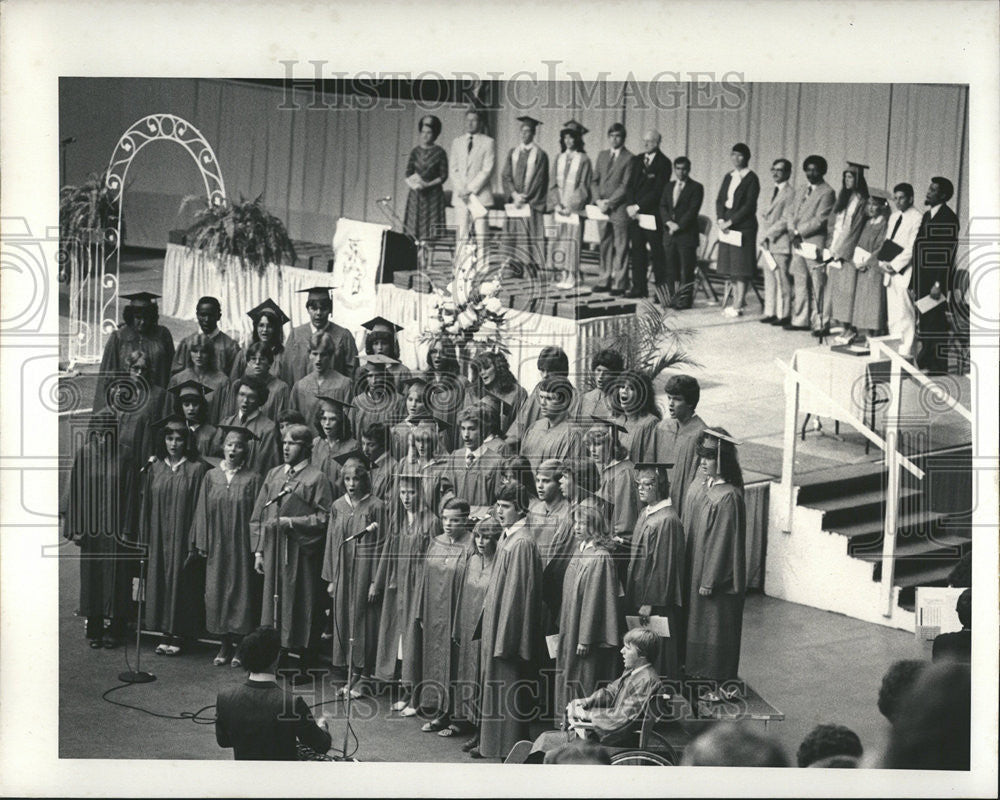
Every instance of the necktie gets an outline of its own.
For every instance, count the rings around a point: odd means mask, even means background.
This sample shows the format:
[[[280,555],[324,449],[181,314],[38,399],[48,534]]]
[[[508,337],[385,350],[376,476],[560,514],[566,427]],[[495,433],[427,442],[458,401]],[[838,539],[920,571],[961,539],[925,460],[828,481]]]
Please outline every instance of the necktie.
[[[807,197],[810,196],[814,188],[812,184],[810,184],[807,189]]]
[[[679,196],[683,188],[683,182],[677,181],[675,183],[672,204],[676,206]]]
[[[526,174],[527,158],[527,154],[526,150],[522,148],[519,152],[516,165],[515,174],[515,188],[519,191],[523,191]]]
[[[647,154],[646,157],[646,166],[647,168],[651,166],[653,159],[653,154]]]
[[[467,145],[467,153],[471,153],[472,147],[473,149],[474,136],[470,134]]]
[[[772,204],[777,195],[779,191],[779,187],[775,186],[772,195],[771,200]]]
[[[895,223],[891,234],[889,238],[890,240],[894,240],[894,238],[898,231],[900,227],[902,219],[902,214],[900,214],[897,219]]]
[[[466,456],[466,464],[467,468],[471,468],[475,460],[475,456],[472,450],[467,449]]]
[[[614,164],[616,153],[613,149],[610,153],[610,160],[609,164],[612,165]]]

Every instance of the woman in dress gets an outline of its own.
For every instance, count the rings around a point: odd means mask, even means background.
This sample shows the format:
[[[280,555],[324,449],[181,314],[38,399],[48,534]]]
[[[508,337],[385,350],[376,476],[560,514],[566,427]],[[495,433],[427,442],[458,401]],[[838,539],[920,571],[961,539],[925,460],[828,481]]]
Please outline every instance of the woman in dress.
[[[580,260],[583,241],[583,227],[585,207],[590,199],[590,187],[593,167],[589,158],[584,151],[583,137],[589,130],[575,120],[569,120],[560,132],[560,153],[553,161],[549,184],[548,206],[558,214],[575,219],[575,223],[557,220],[556,238],[551,242],[548,257],[548,265],[552,274],[558,278],[556,287],[566,289],[573,288],[581,281]]]
[[[146,629],[162,632],[164,638],[154,651],[161,655],[177,655],[181,652],[184,637],[200,633],[195,627],[191,605],[186,604],[181,582],[183,567],[192,548],[189,534],[201,484],[209,466],[199,458],[184,418],[178,415],[173,415],[157,422],[156,447],[157,460],[151,463],[145,477],[140,515],[140,543],[148,547],[144,617]]]
[[[310,459],[311,465],[320,470],[329,479],[335,499],[343,493],[343,486],[340,477],[341,470],[337,457],[359,450],[359,442],[352,435],[349,417],[350,405],[336,398],[320,396],[316,413],[313,422],[313,427],[319,435],[314,439]]]
[[[883,281],[886,274],[879,266],[878,252],[886,238],[889,213],[888,202],[883,198],[872,195],[866,203],[867,222],[856,246],[870,255],[855,265],[858,273],[852,312],[852,341],[857,337],[864,341],[871,336],[877,335],[887,328],[886,307],[886,289]]]
[[[720,232],[740,234],[740,245],[718,242],[717,272],[726,278],[726,284],[722,307],[723,316],[734,317],[741,316],[748,284],[756,272],[757,207],[760,185],[758,177],[748,166],[752,154],[745,143],[737,143],[732,149],[731,158],[734,169],[725,176],[716,199],[717,222]],[[732,305],[726,304],[732,299]]]
[[[588,696],[598,688],[599,683],[612,681],[616,672],[616,656],[623,632],[620,628],[620,587],[609,548],[611,544],[602,518],[594,509],[578,508],[573,519],[577,546],[567,567],[564,580],[560,614],[556,682],[556,709],[564,709],[571,700]]]
[[[405,172],[405,176],[410,187],[407,198],[404,221],[404,231],[418,241],[431,241],[442,234],[445,224],[445,200],[443,186],[448,177],[448,159],[445,150],[435,143],[442,129],[440,118],[427,114],[419,120],[418,127],[420,142],[410,153]]]
[[[223,457],[218,467],[209,471],[203,480],[192,524],[191,539],[198,554],[206,559],[205,592],[206,630],[221,637],[221,648],[213,660],[215,667],[231,663],[235,669],[241,663],[233,657],[237,641],[257,628],[261,619],[263,581],[255,571],[250,529],[250,520],[262,482],[261,474],[247,467],[250,443],[257,437],[245,427],[229,426],[224,431]]]
[[[844,328],[843,335],[838,338],[838,343],[845,344],[852,338],[849,334],[856,284],[856,272],[854,264],[854,252],[867,220],[866,208],[869,192],[864,175],[864,165],[850,164],[843,174],[841,190],[834,208],[833,227],[829,247],[831,259],[827,266],[828,285],[826,289],[822,316],[827,321],[825,334],[833,327]]]
[[[616,380],[617,390],[610,395],[610,402],[616,413],[615,418],[627,430],[620,438],[620,442],[628,454],[628,458],[634,462],[647,462],[655,458],[656,440],[656,430],[662,419],[662,415],[656,402],[652,379],[645,373],[635,370],[625,370]]]
[[[231,412],[226,408],[228,389],[230,381],[226,374],[216,368],[216,352],[211,340],[203,334],[198,334],[188,340],[188,362],[185,368],[172,377],[169,384],[170,389],[187,381],[195,381],[211,389],[211,395],[206,397],[207,403],[204,421],[212,425],[217,425],[222,418]]]
[[[290,359],[285,352],[283,326],[291,320],[285,313],[270,297],[246,313],[252,320],[252,331],[250,339],[242,350],[237,353],[229,377],[234,380],[243,377],[250,344],[257,342],[267,345],[271,352],[272,360],[270,372],[291,388],[294,382]]]

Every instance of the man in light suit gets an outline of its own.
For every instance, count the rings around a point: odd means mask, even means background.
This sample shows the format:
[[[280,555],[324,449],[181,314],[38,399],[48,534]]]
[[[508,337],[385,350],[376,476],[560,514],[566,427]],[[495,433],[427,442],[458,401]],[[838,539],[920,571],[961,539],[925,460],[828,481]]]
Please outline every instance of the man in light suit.
[[[510,254],[507,260],[521,266],[540,267],[545,263],[544,217],[549,181],[549,163],[547,155],[534,140],[539,121],[529,116],[518,117],[521,143],[510,150],[502,168],[502,185],[507,202],[519,208],[528,206],[530,217],[507,217],[504,227],[505,244]]]
[[[675,179],[666,184],[660,200],[660,214],[664,227],[664,247],[668,289],[673,298],[673,307],[679,310],[690,308],[693,300],[693,285],[699,240],[698,216],[704,197],[704,188],[702,184],[690,178],[691,161],[685,156],[675,158],[674,167]],[[679,287],[682,291],[679,295],[675,294]]]
[[[450,156],[450,176],[452,188],[452,205],[456,210],[457,230],[456,258],[468,234],[471,215],[466,206],[470,195],[476,195],[481,203],[488,208],[493,204],[491,181],[495,160],[495,141],[481,132],[482,120],[479,110],[471,109],[466,113],[466,133],[453,140]],[[488,221],[484,216],[474,221],[475,235],[480,248],[484,247]]]
[[[632,275],[631,288],[625,296],[631,298],[644,298],[648,296],[647,270],[650,260],[658,293],[666,282],[666,274],[663,247],[663,227],[659,212],[659,205],[663,190],[671,175],[672,163],[659,148],[661,136],[657,130],[649,130],[643,136],[644,153],[635,159],[632,175],[626,189],[626,211],[630,218],[629,227]],[[653,216],[655,223],[655,231],[640,226],[639,214]]]
[[[786,216],[793,201],[794,191],[789,183],[792,166],[790,161],[780,157],[772,163],[771,174],[775,184],[768,205],[761,205],[759,231],[759,246],[769,251],[778,265],[773,271],[765,263],[764,274],[764,315],[759,321],[766,324],[783,325],[791,323],[791,280],[789,274],[791,255],[791,244]]]
[[[899,354],[911,362],[915,359],[916,327],[916,309],[908,291],[913,272],[911,268],[914,241],[920,227],[922,216],[913,206],[914,190],[910,183],[899,183],[893,189],[893,198],[897,209],[890,217],[887,224],[887,241],[892,241],[903,249],[890,262],[880,261],[880,267],[887,273],[886,298],[887,319],[889,334],[900,341]]]
[[[614,295],[622,295],[626,290],[628,247],[628,227],[629,219],[625,205],[626,192],[633,168],[633,154],[624,147],[626,128],[620,123],[613,123],[608,130],[609,148],[599,153],[591,184],[592,194],[599,209],[609,217],[609,221],[600,223],[600,273],[595,290],[609,292]]]
[[[808,184],[800,189],[788,212],[787,223],[793,250],[790,272],[794,283],[794,297],[791,322],[782,326],[787,330],[821,330],[828,321],[822,319],[823,302],[826,285],[826,268],[822,261],[822,252],[828,236],[828,223],[835,204],[836,192],[824,179],[827,169],[827,162],[822,156],[810,155],[803,161],[803,168]],[[794,253],[794,249],[803,243],[814,245],[817,249],[817,259],[808,259]]]

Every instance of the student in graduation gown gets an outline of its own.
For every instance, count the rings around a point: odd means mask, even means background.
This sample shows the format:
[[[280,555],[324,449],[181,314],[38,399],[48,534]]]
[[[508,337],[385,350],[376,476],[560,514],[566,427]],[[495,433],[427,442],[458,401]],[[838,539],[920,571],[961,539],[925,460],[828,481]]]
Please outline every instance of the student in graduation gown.
[[[560,131],[560,154],[553,160],[549,183],[548,208],[565,217],[575,218],[575,224],[557,221],[556,237],[549,242],[548,267],[553,276],[559,280],[555,285],[559,288],[571,288],[581,283],[580,260],[582,249],[585,205],[590,201],[593,170],[591,161],[584,151],[583,136],[589,131],[576,120],[569,120]]]
[[[618,385],[615,381],[624,369],[623,355],[619,352],[608,348],[596,352],[591,361],[591,378],[594,388],[581,395],[577,416],[582,419],[588,419],[592,416],[607,418],[614,416],[617,412],[613,404],[613,397]]]
[[[542,569],[538,549],[525,523],[529,495],[521,488],[512,484],[501,489],[497,498],[497,516],[504,529],[499,542],[496,559],[484,600],[481,628],[482,654],[481,686],[482,714],[479,746],[469,751],[472,757],[504,758],[517,740],[524,739],[532,713],[533,684],[537,682],[537,662],[544,644],[540,627]]]
[[[207,395],[213,391],[197,381],[188,380],[171,387],[170,391],[176,399],[175,403],[184,419],[193,438],[195,449],[203,459],[211,456],[213,443],[218,431],[215,425],[206,422],[208,404]]]
[[[513,455],[506,458],[501,465],[500,478],[500,488],[510,485],[517,485],[523,487],[530,501],[537,491],[537,484],[531,464],[524,455]]]
[[[360,444],[361,452],[366,460],[370,474],[370,490],[373,495],[384,502],[394,496],[396,470],[398,462],[392,458],[388,451],[389,438],[388,425],[382,422],[374,422],[361,431]]]
[[[353,395],[353,386],[350,378],[333,368],[334,347],[333,340],[327,332],[314,336],[309,343],[309,356],[311,371],[295,383],[292,388],[289,405],[300,411],[307,420],[313,419],[315,413],[319,396],[327,396],[336,398],[345,402],[350,402]]]
[[[829,332],[829,328],[850,326],[856,283],[856,272],[853,265],[854,252],[867,219],[866,209],[869,191],[864,175],[866,166],[849,162],[842,179],[843,183],[833,211],[833,229],[829,245],[831,260],[827,266],[828,284],[824,300],[823,318],[826,324],[823,333]]]
[[[256,573],[264,576],[262,624],[276,626],[281,634],[283,651],[296,651],[299,655],[298,673],[292,677],[295,684],[312,679],[306,672],[315,664],[315,649],[319,641],[323,625],[324,587],[321,576],[324,569],[323,551],[332,498],[332,489],[326,477],[309,463],[313,436],[305,425],[292,425],[285,431],[282,443],[283,463],[268,472],[257,498],[250,522]],[[275,620],[273,597],[278,594],[278,619]]]
[[[511,454],[511,450],[503,437],[502,428],[502,420],[514,418],[511,412],[512,407],[504,401],[489,395],[475,405],[480,416],[483,439],[481,448],[494,452],[503,460]]]
[[[561,376],[551,375],[540,382],[538,395],[542,416],[527,429],[520,444],[520,453],[528,458],[536,471],[543,461],[551,459],[561,460],[573,455],[573,432],[571,426],[571,407],[573,400],[573,390],[569,380]]]
[[[499,483],[499,473],[504,460],[497,452],[484,448],[482,440],[482,422],[480,408],[466,407],[458,416],[460,444],[446,459],[445,476],[456,495],[464,499],[474,508],[492,505]]]
[[[432,539],[426,552],[418,609],[418,618],[422,633],[422,672],[420,704],[433,718],[422,726],[423,732],[437,732],[443,736],[449,736],[462,731],[451,719],[454,711],[457,649],[454,643],[455,623],[468,555],[472,547],[469,503],[460,497],[452,497],[445,502],[441,514],[443,532]]]
[[[230,379],[234,381],[244,376],[249,349],[255,342],[265,345],[272,357],[270,372],[285,383],[290,388],[293,383],[291,366],[284,344],[284,325],[290,321],[288,316],[271,298],[267,299],[246,313],[252,320],[252,330],[250,338],[246,343],[246,347],[237,352],[229,373]]]
[[[584,440],[590,457],[596,464],[600,478],[597,496],[610,506],[609,521],[609,533],[615,543],[613,554],[623,580],[627,569],[631,538],[638,515],[638,498],[634,481],[634,467],[618,437],[627,431],[615,422],[594,418],[585,435]]]
[[[197,382],[211,389],[211,397],[207,397],[206,421],[215,426],[228,412],[224,407],[228,392],[229,380],[227,374],[218,369],[215,361],[216,352],[209,337],[202,334],[195,334],[185,340],[188,361],[183,369],[175,373],[170,380],[169,389],[190,380]]]
[[[701,432],[707,426],[695,412],[700,398],[700,385],[694,377],[686,375],[672,375],[667,379],[664,390],[667,400],[669,419],[663,421],[657,428],[656,437],[655,462],[673,464],[669,476],[671,502],[676,512],[684,519],[685,497],[689,486],[698,478],[700,471],[700,461],[697,454],[697,445]]]
[[[139,542],[148,548],[144,617],[146,629],[163,632],[163,639],[156,649],[157,654],[177,655],[182,651],[184,637],[200,633],[189,599],[183,596],[182,574],[186,559],[191,549],[190,529],[202,480],[209,467],[199,458],[184,419],[179,415],[173,415],[158,421],[155,434],[157,460],[151,464],[145,475],[140,513]]]
[[[313,346],[313,336],[325,333],[330,337],[333,348],[331,368],[350,379],[353,377],[358,358],[358,352],[354,337],[350,331],[331,320],[333,306],[329,287],[313,287],[296,291],[307,294],[306,310],[309,316],[309,321],[292,329],[285,343],[291,378],[288,382],[293,385],[307,375],[311,370],[310,352]]]
[[[351,427],[357,437],[374,422],[393,423],[405,414],[403,395],[396,389],[396,385],[387,371],[369,362],[364,368],[359,371],[355,380],[356,392],[352,400]]]
[[[527,400],[528,395],[511,371],[507,358],[501,353],[490,351],[483,351],[471,362],[473,378],[466,400],[467,405],[488,400],[495,403],[498,409],[503,412],[499,421],[499,435],[504,436],[520,409]]]
[[[426,405],[427,381],[421,374],[404,378],[400,388],[403,395],[403,408],[405,416],[402,420],[392,423],[390,429],[390,455],[397,460],[403,460],[410,454],[411,441],[421,420],[427,418],[430,413]],[[447,444],[450,439],[442,430],[437,438],[436,452],[447,453]]]
[[[285,381],[273,374],[275,357],[272,349],[262,341],[249,344],[245,354],[246,362],[241,376],[231,381],[229,385],[229,394],[226,413],[231,414],[235,412],[235,388],[240,380],[246,378],[257,381],[266,387],[268,392],[268,399],[261,407],[261,413],[277,422],[279,414],[290,406],[291,388]]]
[[[351,692],[353,697],[360,697],[369,691],[377,660],[378,632],[384,576],[377,573],[383,546],[386,527],[385,505],[372,491],[371,477],[365,461],[355,455],[342,456],[342,478],[346,492],[334,502],[330,512],[322,568],[322,577],[333,600],[332,614],[333,620],[332,663],[335,668],[348,669],[350,682],[341,689],[342,693]],[[354,638],[353,663],[348,665],[349,644]],[[348,541],[352,537],[362,533],[361,537]]]
[[[376,582],[383,587],[383,601],[378,633],[377,659],[375,673],[376,679],[387,683],[395,682],[398,669],[401,694],[391,708],[406,717],[415,716],[420,705],[419,686],[421,680],[423,647],[422,632],[418,621],[420,592],[423,580],[425,555],[431,540],[441,533],[441,522],[423,501],[422,479],[417,462],[405,461],[400,464],[396,504],[391,513],[387,514],[388,535],[379,562]]]
[[[866,209],[867,221],[856,246],[871,255],[855,266],[857,271],[857,281],[851,317],[852,328],[850,340],[855,341],[859,339],[863,342],[869,337],[877,335],[887,327],[885,278],[889,275],[879,267],[878,253],[886,238],[889,212],[888,203],[884,198],[873,195],[868,200]]]
[[[248,468],[256,471],[263,476],[282,462],[282,439],[278,426],[273,420],[261,413],[260,409],[267,402],[268,396],[266,387],[251,379],[243,378],[235,385],[236,405],[236,412],[220,421],[218,432],[213,442],[211,456],[221,458],[224,436],[221,430],[226,426],[234,426],[245,427],[255,434],[256,440],[249,443]]]
[[[536,363],[541,379],[517,411],[514,421],[510,424],[505,436],[508,446],[516,452],[525,434],[532,424],[542,416],[539,394],[542,381],[551,376],[560,376],[568,379],[569,369],[568,355],[558,346],[544,346],[540,352]],[[578,401],[575,390],[571,388],[571,399],[568,407],[572,415],[576,417]]]
[[[626,613],[639,616],[641,621],[647,621],[651,615],[667,617],[670,636],[661,640],[656,667],[661,677],[680,680],[681,676],[679,664],[680,642],[684,629],[682,610],[684,598],[685,539],[683,527],[669,497],[668,464],[642,463],[636,465],[636,477],[639,500],[643,503],[633,536],[625,590]]]
[[[714,681],[716,686],[708,692],[706,699],[713,701],[726,697],[736,690],[733,683],[738,676],[743,610],[746,585],[746,513],[743,492],[743,482],[734,441],[723,428],[714,428],[703,431],[699,445],[702,468],[707,477],[707,483],[691,519],[686,524],[691,569],[686,642],[685,670],[688,677]]]
[[[482,617],[483,605],[496,557],[497,542],[502,530],[500,523],[492,515],[476,522],[473,532],[474,549],[468,552],[463,581],[457,608],[453,637],[457,648],[455,711],[453,719],[461,725],[468,725],[474,727],[474,735],[463,744],[463,751],[468,752],[479,744],[479,727],[481,715],[481,699],[479,693],[479,678],[481,667],[481,643],[474,635]]]
[[[511,149],[503,164],[501,176],[505,202],[521,209],[527,207],[529,217],[506,217],[504,225],[505,244],[510,255],[508,261],[519,266],[523,275],[525,267],[532,271],[544,265],[545,259],[545,239],[544,218],[548,192],[549,170],[548,156],[534,141],[537,127],[541,122],[529,116],[518,117],[520,143]]]
[[[559,624],[559,639],[556,668],[556,709],[564,709],[571,700],[590,696],[601,683],[612,680],[616,670],[616,656],[623,632],[618,624],[621,615],[620,586],[610,549],[611,545],[602,517],[592,508],[578,508],[574,517],[574,530],[577,546],[567,567],[564,579]]]
[[[310,460],[312,465],[318,469],[327,477],[333,489],[334,498],[339,497],[344,491],[340,476],[340,464],[337,457],[360,450],[360,444],[351,434],[349,417],[350,405],[336,398],[324,396],[320,396],[313,426],[319,435],[314,439]]]
[[[439,453],[441,431],[446,427],[443,421],[429,415],[419,419],[412,438],[412,445],[408,461],[412,461],[422,477],[421,488],[421,501],[424,507],[437,516],[440,512],[440,501],[451,488],[447,473],[447,459]]]
[[[367,364],[367,358],[373,356],[383,356],[392,360],[386,367],[398,389],[402,390],[404,382],[411,374],[410,370],[400,362],[400,349],[398,334],[402,331],[403,327],[381,316],[377,316],[361,324],[366,331],[364,342],[364,348]]]
[[[457,446],[457,415],[465,404],[465,399],[468,393],[468,383],[462,375],[455,344],[446,338],[440,338],[430,343],[427,355],[427,368],[424,373],[424,377],[427,382],[425,401],[429,411],[447,424],[447,447],[449,451]]]
[[[200,331],[185,337],[178,343],[172,365],[172,371],[175,375],[188,367],[188,350],[199,335],[208,339],[214,353],[214,363],[217,369],[227,375],[229,374],[240,348],[239,344],[219,329],[218,323],[221,318],[221,305],[218,299],[212,296],[206,296],[199,299],[196,305],[196,318]]]
[[[109,387],[117,378],[129,372],[128,359],[133,352],[142,352],[146,356],[148,368],[147,381],[163,390],[167,388],[174,355],[174,346],[172,336],[167,328],[158,324],[159,314],[155,299],[160,295],[148,292],[139,292],[121,296],[130,301],[123,311],[124,323],[109,335],[103,354],[94,395],[94,409],[99,410],[107,405]]]
[[[527,517],[527,524],[534,537],[542,559],[543,569],[547,567],[554,554],[554,546],[557,534],[569,517],[570,511],[570,503],[563,495],[561,485],[563,462],[555,459],[550,459],[541,463],[535,474],[535,497],[531,500]]]
[[[248,445],[256,437],[248,429],[234,426],[224,429],[223,458],[219,465],[207,473],[202,483],[191,529],[192,548],[205,560],[205,629],[222,638],[221,648],[213,660],[214,666],[241,665],[233,658],[236,642],[259,626],[262,610],[262,581],[255,571],[250,521],[263,480],[257,472],[247,467]]]
[[[621,438],[621,443],[625,448],[629,458],[634,462],[647,462],[655,457],[656,441],[656,430],[662,419],[661,413],[657,405],[652,380],[648,374],[635,370],[625,370],[616,381],[617,390],[611,397],[616,420],[628,430]]]

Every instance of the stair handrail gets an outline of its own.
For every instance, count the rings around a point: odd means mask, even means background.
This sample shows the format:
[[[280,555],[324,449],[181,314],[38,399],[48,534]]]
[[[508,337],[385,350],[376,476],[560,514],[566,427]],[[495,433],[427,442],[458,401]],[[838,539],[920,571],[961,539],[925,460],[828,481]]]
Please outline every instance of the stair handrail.
[[[895,339],[892,335],[879,337],[869,337],[868,341],[873,355],[886,358],[895,366],[905,372],[922,386],[933,392],[938,399],[969,422],[973,422],[971,409],[965,407],[948,391],[946,387],[932,380],[886,343]]]

